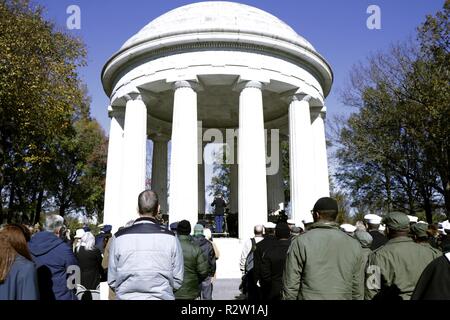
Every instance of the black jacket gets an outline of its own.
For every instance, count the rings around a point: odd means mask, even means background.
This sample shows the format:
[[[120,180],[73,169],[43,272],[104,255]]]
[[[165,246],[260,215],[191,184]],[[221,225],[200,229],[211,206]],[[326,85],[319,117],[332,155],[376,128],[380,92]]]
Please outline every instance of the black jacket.
[[[256,245],[256,249],[254,252],[253,257],[254,269],[253,267],[254,273],[254,279],[255,283],[261,280],[261,270],[262,260],[265,253],[271,246],[273,241],[277,241],[275,237],[270,235],[268,235],[261,241]]]
[[[215,215],[219,216],[223,216],[224,214],[224,210],[226,207],[227,206],[225,201],[221,198],[215,198],[215,199],[211,205],[211,206],[215,207]]]
[[[441,256],[430,263],[423,272],[416,286],[411,299],[414,300],[450,300],[450,259],[445,256]]]
[[[74,252],[78,260],[81,271],[81,285],[90,290],[95,290],[100,283],[103,274],[102,261],[102,255],[99,249],[95,247],[93,250],[86,250],[85,247],[81,246],[78,251]]]
[[[270,242],[270,244],[263,256],[260,271],[261,285],[263,288],[263,299],[267,301],[280,300],[282,285],[282,278],[288,249],[290,245],[290,240],[275,240]]]
[[[379,231],[375,230],[370,230],[372,231],[368,231],[372,237],[374,239],[370,248],[372,251],[377,249],[387,243],[388,239]]]

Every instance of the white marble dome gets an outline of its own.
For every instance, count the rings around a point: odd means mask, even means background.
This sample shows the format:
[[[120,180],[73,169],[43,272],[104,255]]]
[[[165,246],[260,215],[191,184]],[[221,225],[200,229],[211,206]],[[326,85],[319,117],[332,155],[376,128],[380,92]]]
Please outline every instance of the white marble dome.
[[[283,40],[311,50],[315,51],[314,47],[306,40],[295,32],[291,27],[276,17],[264,11],[254,7],[238,3],[222,1],[210,1],[191,4],[177,8],[157,18],[151,22],[130,39],[122,46],[121,50],[129,48],[144,42],[166,37],[178,35],[214,32],[258,35],[259,36]]]

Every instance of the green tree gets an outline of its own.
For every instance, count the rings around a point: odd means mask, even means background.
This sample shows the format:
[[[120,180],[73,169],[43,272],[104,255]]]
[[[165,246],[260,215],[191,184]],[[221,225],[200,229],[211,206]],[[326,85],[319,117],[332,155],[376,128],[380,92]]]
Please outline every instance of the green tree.
[[[106,157],[107,141],[104,133],[99,124],[95,120],[87,119],[82,119],[75,122],[70,133],[56,137],[55,142],[51,145],[53,156],[47,167],[47,172],[52,173],[49,183],[49,190],[53,197],[54,202],[53,205],[58,207],[59,213],[62,216],[69,212],[78,212],[90,217],[95,215],[102,221],[104,185],[104,179],[106,172]]]
[[[218,151],[213,153],[213,157],[214,161],[213,166],[213,176],[211,182],[211,184],[207,186],[207,191],[210,196],[214,196],[218,194],[222,194],[224,199],[227,203],[229,202],[231,181],[230,178],[231,168],[231,164],[227,164],[225,160],[226,158],[227,149],[225,145]]]
[[[56,25],[43,18],[43,6],[33,5],[27,0],[0,0],[0,194],[0,223],[6,218],[9,223],[18,217],[27,222],[38,222],[42,209],[52,210],[52,203],[60,202],[59,212],[64,212],[68,208],[90,214],[100,214],[101,210],[105,152],[104,134],[99,132],[99,125],[89,119],[89,102],[86,87],[82,85],[78,75],[78,68],[85,65],[86,50],[82,41],[59,30]],[[69,197],[60,196],[64,190],[72,190]],[[64,174],[69,178],[63,179]],[[72,177],[72,172],[77,178]]]
[[[337,157],[341,168],[336,176],[338,182],[351,193],[355,207],[363,205],[370,211],[381,212],[397,209],[405,210],[412,214],[424,210],[428,221],[432,222],[432,212],[442,204],[449,214],[449,161],[449,129],[448,122],[450,106],[449,95],[450,90],[448,20],[449,0],[442,11],[433,16],[428,16],[425,23],[418,29],[418,42],[394,45],[389,52],[377,54],[370,58],[367,65],[358,65],[352,72],[350,85],[342,94],[344,102],[348,105],[356,107],[358,111],[351,115],[339,132]]]

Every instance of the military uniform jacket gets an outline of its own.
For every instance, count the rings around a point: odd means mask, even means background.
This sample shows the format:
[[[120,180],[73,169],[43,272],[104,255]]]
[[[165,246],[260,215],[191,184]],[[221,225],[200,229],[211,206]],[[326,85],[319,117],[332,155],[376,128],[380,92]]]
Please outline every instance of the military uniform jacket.
[[[425,246],[415,243],[410,237],[398,237],[388,241],[384,246],[374,251],[369,258],[367,280],[366,299],[398,299],[409,300],[420,277],[426,266],[432,261],[439,256],[436,252]]]
[[[341,231],[336,223],[326,223],[320,222],[314,224],[309,231],[293,239],[288,252],[283,279],[282,300],[343,300],[360,299],[361,286],[363,282],[360,271],[363,257],[360,243],[352,237]]]

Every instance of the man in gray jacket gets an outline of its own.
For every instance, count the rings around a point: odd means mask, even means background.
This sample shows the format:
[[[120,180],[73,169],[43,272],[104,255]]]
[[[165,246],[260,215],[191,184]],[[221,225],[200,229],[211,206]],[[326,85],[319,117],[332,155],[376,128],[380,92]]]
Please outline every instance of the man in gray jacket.
[[[138,202],[140,217],[129,227],[122,229],[113,236],[111,240],[108,274],[108,284],[115,291],[117,300],[175,300],[174,292],[180,288],[183,282],[184,266],[183,255],[180,244],[174,233],[168,230],[154,219],[159,210],[158,197],[155,192],[147,190],[139,195]]]

